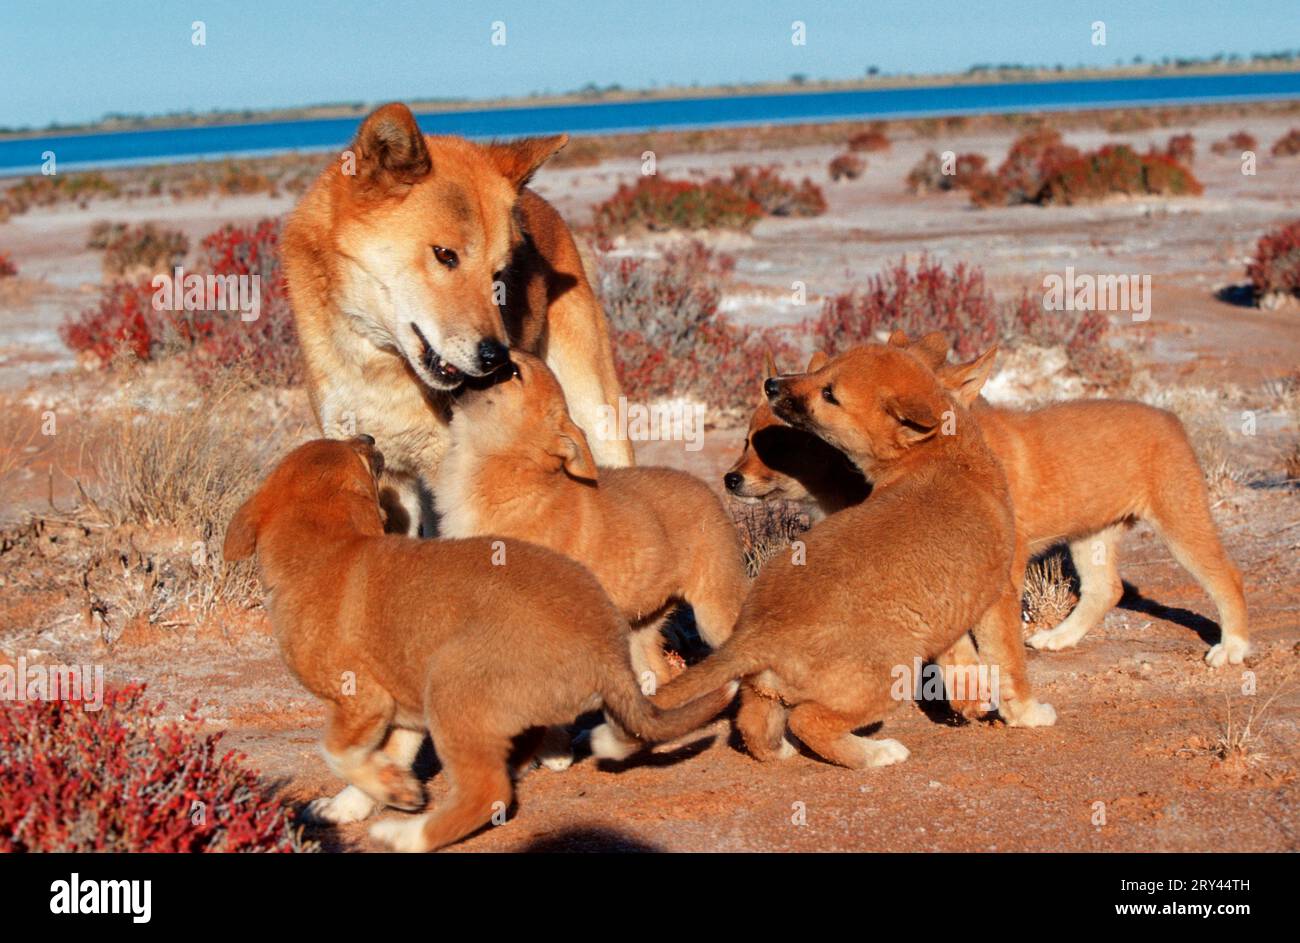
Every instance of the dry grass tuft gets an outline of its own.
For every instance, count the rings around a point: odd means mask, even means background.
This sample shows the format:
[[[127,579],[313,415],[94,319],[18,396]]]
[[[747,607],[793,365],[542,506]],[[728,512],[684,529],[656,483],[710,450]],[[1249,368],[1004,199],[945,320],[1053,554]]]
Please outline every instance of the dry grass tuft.
[[[771,501],[754,504],[730,501],[731,513],[740,534],[747,572],[751,578],[755,577],[769,559],[786,548],[811,526],[806,513],[790,502]]]
[[[1061,555],[1052,554],[1031,563],[1026,572],[1023,590],[1022,607],[1025,615],[1023,628],[1027,636],[1041,629],[1048,630],[1056,627],[1069,615],[1077,601],[1070,582],[1065,574]]]

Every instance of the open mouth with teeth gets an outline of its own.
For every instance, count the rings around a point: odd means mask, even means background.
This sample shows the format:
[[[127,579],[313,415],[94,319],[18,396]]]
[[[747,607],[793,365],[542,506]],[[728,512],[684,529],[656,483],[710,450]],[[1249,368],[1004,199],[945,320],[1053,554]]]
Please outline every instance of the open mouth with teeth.
[[[420,360],[425,369],[431,374],[438,383],[448,388],[455,388],[464,382],[466,376],[461,370],[442,358],[432,346],[417,325],[412,322],[411,327],[421,344]]]

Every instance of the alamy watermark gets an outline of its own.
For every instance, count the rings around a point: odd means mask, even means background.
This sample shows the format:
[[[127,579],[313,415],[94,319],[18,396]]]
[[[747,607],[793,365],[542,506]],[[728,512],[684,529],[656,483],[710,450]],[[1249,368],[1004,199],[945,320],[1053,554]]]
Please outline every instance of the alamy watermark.
[[[1097,275],[1085,273],[1077,274],[1073,266],[1067,266],[1064,276],[1052,272],[1043,279],[1043,309],[1058,311],[1101,311],[1130,313],[1134,322],[1148,321],[1151,314],[1151,275],[1117,274]]]
[[[597,412],[595,434],[601,441],[682,441],[687,452],[699,451],[703,445],[705,404],[677,400],[651,404],[629,403],[626,397],[620,395],[617,408],[606,404],[599,405]]]
[[[188,311],[193,312],[238,311],[243,322],[256,321],[260,315],[261,288],[259,275],[223,275],[187,273],[178,265],[172,272],[155,275],[151,282],[153,289],[152,304],[155,311]]]
[[[19,656],[15,665],[0,664],[0,701],[16,702],[69,700],[82,701],[85,711],[98,711],[103,707],[104,671],[103,665],[60,665],[28,664],[25,656]]]

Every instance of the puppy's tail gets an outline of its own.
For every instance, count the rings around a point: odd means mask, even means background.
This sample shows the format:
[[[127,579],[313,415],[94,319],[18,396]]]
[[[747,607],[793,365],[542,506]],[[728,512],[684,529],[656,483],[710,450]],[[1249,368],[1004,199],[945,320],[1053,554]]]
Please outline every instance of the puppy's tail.
[[[654,703],[641,692],[632,673],[624,669],[613,674],[602,695],[606,710],[624,729],[642,741],[653,743],[674,739],[702,726],[722,711],[735,696],[736,687],[726,683],[727,679],[677,707],[665,709]]]
[[[748,650],[742,637],[733,637],[722,648],[663,687],[653,698],[655,705],[662,709],[671,710],[695,701],[707,693],[733,681],[762,670],[767,667],[763,660]]]

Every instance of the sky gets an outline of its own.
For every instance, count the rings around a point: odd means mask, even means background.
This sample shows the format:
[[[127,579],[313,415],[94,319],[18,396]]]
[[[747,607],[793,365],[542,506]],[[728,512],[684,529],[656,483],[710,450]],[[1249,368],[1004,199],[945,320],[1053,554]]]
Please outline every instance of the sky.
[[[151,114],[427,98],[488,98],[574,90],[591,83],[635,88],[783,80],[798,72],[813,79],[860,78],[871,65],[886,73],[958,73],[977,63],[1113,65],[1117,61],[1300,49],[1300,0],[1126,0],[497,0],[317,0],[155,0],[0,0],[0,128],[98,120],[107,113]],[[792,22],[806,23],[806,45],[792,44]],[[1105,22],[1106,46],[1092,44],[1094,21]],[[493,23],[505,23],[505,45],[492,45]],[[205,25],[206,45],[192,43],[193,22]]]

